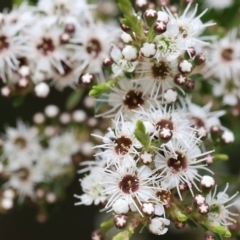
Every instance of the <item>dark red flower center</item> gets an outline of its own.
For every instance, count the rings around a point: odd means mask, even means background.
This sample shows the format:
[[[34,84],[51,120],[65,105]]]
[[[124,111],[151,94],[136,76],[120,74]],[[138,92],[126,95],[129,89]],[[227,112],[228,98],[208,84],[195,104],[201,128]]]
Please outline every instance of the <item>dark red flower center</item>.
[[[137,176],[133,175],[125,175],[119,183],[119,187],[122,191],[123,192],[127,194],[130,194],[135,192],[138,191],[139,187],[139,180]]]
[[[178,151],[176,152],[177,156],[178,157],[174,158],[173,157],[168,159],[167,164],[170,169],[171,167],[171,172],[174,174],[176,174],[186,169],[187,167],[187,159],[184,153]]]
[[[141,91],[131,90],[125,95],[123,102],[124,102],[124,103],[128,108],[129,109],[136,109],[140,106],[144,104],[144,102],[143,93]]]

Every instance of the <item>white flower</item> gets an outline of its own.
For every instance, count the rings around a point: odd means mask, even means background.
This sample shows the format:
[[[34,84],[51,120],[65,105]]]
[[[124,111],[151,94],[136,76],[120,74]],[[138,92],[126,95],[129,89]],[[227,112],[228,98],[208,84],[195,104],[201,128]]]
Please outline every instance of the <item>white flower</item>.
[[[166,61],[172,61],[177,59],[183,52],[186,48],[184,41],[184,38],[179,34],[179,30],[177,25],[173,24],[168,24],[167,27],[167,31],[162,34],[155,37],[154,42],[157,46],[157,50],[156,57],[157,59],[161,58],[165,58]]]
[[[108,128],[109,131],[104,137],[92,134],[94,136],[102,139],[104,143],[100,145],[94,147],[104,150],[96,154],[96,156],[101,156],[105,160],[107,164],[112,164],[121,163],[126,166],[130,166],[135,165],[134,157],[139,154],[136,148],[141,148],[141,145],[134,135],[135,124],[131,122],[126,122],[119,118],[114,123],[114,129]]]
[[[50,78],[52,75],[52,68],[55,68],[60,74],[64,74],[65,72],[64,66],[70,64],[68,59],[69,51],[64,44],[61,43],[60,38],[61,33],[62,35],[63,29],[59,25],[56,18],[52,17],[46,17],[43,19],[39,19],[33,27],[25,30],[26,34],[29,39],[29,43],[30,51],[28,54],[28,58],[30,62],[30,66],[35,69],[35,73],[43,73],[46,77]],[[37,78],[33,78],[33,80],[38,80]]]
[[[8,23],[7,18],[8,20],[8,16],[3,17],[3,23],[0,23],[0,77],[5,83],[8,81],[11,83],[15,83],[19,80],[19,76],[16,75],[16,71],[17,71],[19,67],[20,59],[25,57],[28,56],[30,50],[27,37],[22,33],[22,26],[17,24],[13,25],[13,24]]]
[[[114,62],[112,65],[112,70],[114,74],[115,77],[122,75],[125,72],[133,72],[138,62],[136,61],[132,62],[125,59],[124,59],[121,51],[118,47],[114,46],[113,46],[110,53],[111,57],[112,58]]]
[[[184,113],[184,111],[180,109],[173,110],[173,109],[167,107],[167,105],[162,105],[158,103],[157,104],[156,106],[149,106],[151,107],[145,110],[143,109],[137,112],[141,117],[142,120],[146,122],[150,122],[152,126],[154,126],[152,134],[151,132],[152,137],[159,137],[159,133],[164,130],[165,131],[169,129],[172,134],[172,138],[181,140],[187,144],[189,138],[194,138],[194,130],[191,126],[191,123],[188,118],[186,113]]]
[[[221,96],[222,96],[222,101],[224,105],[232,106],[236,106],[238,103],[240,96],[240,87],[239,83],[235,83],[231,80],[226,80],[228,81],[220,82],[220,83],[215,81],[215,82],[211,83],[213,84],[213,94],[218,97]]]
[[[214,42],[206,50],[207,59],[205,68],[204,69],[204,77],[208,78],[213,76],[219,79],[221,84],[225,83],[227,81],[232,81],[239,86],[240,79],[239,75],[240,69],[240,41],[237,37],[238,31],[237,29],[233,29],[223,38],[219,40]]]
[[[118,28],[116,26],[108,25],[104,25],[99,22],[97,23],[91,22],[81,26],[79,30],[74,35],[70,42],[76,44],[70,47],[77,53],[72,58],[82,62],[81,69],[86,71],[92,74],[102,74],[102,63],[105,58],[109,56],[109,52],[110,50],[111,44],[115,42],[120,33]]]
[[[49,15],[54,15],[60,17],[64,17],[73,15],[78,16],[81,14],[81,16],[84,16],[84,12],[89,8],[85,0],[78,1],[72,0],[50,0],[52,1],[46,0],[39,0],[37,6],[40,11],[44,11],[45,12]]]
[[[169,16],[166,12],[162,11],[158,11],[158,19],[157,20],[166,22],[166,24],[169,20]]]
[[[167,89],[172,88],[176,86],[173,79],[178,72],[177,65],[178,65],[177,61],[171,60],[173,61],[168,61],[164,58],[161,57],[157,59],[159,60],[153,61],[148,61],[146,60],[139,63],[136,68],[136,73],[139,74],[136,80],[133,80],[137,83],[142,83],[146,84],[146,89],[150,92],[162,93],[163,92]]]
[[[20,195],[20,200],[24,199],[27,196],[32,198],[32,200],[35,196],[34,189],[35,185],[43,180],[43,177],[42,172],[38,167],[36,163],[35,164],[31,163],[34,161],[28,160],[28,163],[23,163],[16,167],[9,166],[8,171],[10,178],[5,184],[4,186],[7,187],[11,187],[18,191],[19,197]]]
[[[34,129],[29,127],[19,120],[17,123],[17,127],[16,128],[8,127],[5,129],[6,133],[3,138],[4,139],[3,150],[3,154],[9,161],[14,163],[17,167],[20,163],[20,161],[24,161],[23,162],[27,161],[30,156],[36,157],[41,149],[38,138],[37,133],[38,132]],[[19,162],[16,160],[18,158]]]
[[[96,167],[91,170],[90,174],[81,180],[81,186],[84,193],[83,195],[73,195],[81,200],[77,203],[74,204],[77,205],[82,205],[82,204],[86,205],[90,205],[93,203],[96,205],[103,203],[107,200],[107,196],[104,192],[107,186],[105,182],[108,179],[106,175],[102,174],[102,172],[100,168]]]
[[[65,132],[61,134],[53,136],[49,141],[49,147],[55,154],[57,158],[58,156],[59,162],[59,164],[65,165],[63,164],[68,164],[71,162],[71,158],[73,154],[77,153],[80,149],[80,143],[77,139],[75,135],[71,132]]]
[[[148,86],[147,83],[141,82],[143,83],[138,83],[134,80],[121,79],[119,82],[118,86],[111,88],[111,92],[108,94],[104,94],[104,98],[96,100],[102,102],[107,102],[112,108],[104,113],[96,116],[112,117],[114,116],[118,117],[120,113],[127,119],[136,114],[131,110],[136,110],[140,108],[140,107],[147,108],[151,102],[153,105],[157,97],[156,94],[149,92],[152,91]]]
[[[109,177],[109,180],[105,182],[106,184],[106,188],[104,191],[105,194],[108,195],[108,202],[104,208],[112,210],[113,205],[117,200],[122,199],[126,200],[129,205],[133,205],[140,214],[143,215],[139,208],[139,204],[141,206],[143,202],[150,200],[154,200],[159,201],[155,196],[155,192],[156,188],[153,184],[154,182],[153,171],[149,168],[145,166],[138,168],[134,166],[127,167],[123,164],[115,164],[116,170],[105,169],[103,172]]]
[[[218,225],[230,225],[235,222],[234,216],[238,216],[238,214],[230,212],[229,209],[230,207],[236,205],[237,201],[230,203],[238,194],[238,192],[233,195],[230,198],[226,193],[226,192],[229,186],[227,183],[226,187],[223,192],[219,192],[217,195],[217,185],[214,189],[214,191],[211,191],[206,197],[206,201],[212,209],[213,210],[209,212],[207,216],[209,221],[210,221]]]
[[[170,10],[166,8],[166,10],[169,15],[170,21],[169,19],[169,24],[175,25],[179,28],[179,32],[178,34],[182,36],[184,39],[185,50],[186,50],[190,47],[192,47],[197,44],[201,43],[205,43],[199,39],[199,35],[206,29],[206,27],[214,25],[214,23],[207,23],[203,24],[200,19],[205,13],[206,13],[207,9],[203,11],[200,15],[196,16],[198,5],[196,4],[194,9],[193,11],[189,11],[191,6],[191,1],[186,8],[181,16],[175,15],[177,14],[172,14]]]
[[[65,88],[67,87],[76,88],[80,76],[82,72],[82,67],[80,62],[68,60],[69,61],[64,62],[63,60],[61,63],[64,70],[64,71],[65,72],[61,73],[55,68],[52,69],[52,80],[51,84],[55,86],[56,88],[57,89],[61,91]],[[69,59],[69,57],[66,58]]]
[[[62,165],[63,164],[59,164],[59,156],[56,155],[54,151],[55,151],[55,149],[47,148],[49,149],[44,149],[38,157],[38,165],[44,175],[44,181],[46,182],[50,181],[55,177],[64,173],[65,169]]]
[[[162,147],[160,148],[163,152],[163,154],[157,153],[155,160],[155,165],[157,170],[161,170],[160,177],[162,178],[161,183],[162,187],[167,189],[171,189],[176,187],[180,198],[182,198],[179,188],[179,184],[182,182],[187,184],[193,196],[191,184],[192,184],[199,190],[194,180],[200,181],[202,177],[198,172],[198,170],[203,170],[213,173],[203,163],[206,159],[206,157],[209,152],[201,152],[200,148],[197,146],[198,140],[193,138],[189,138],[184,140],[188,143],[186,144],[179,139],[171,140]]]
[[[189,114],[190,119],[194,120],[193,121],[193,127],[198,131],[198,135],[201,136],[200,132],[204,129],[206,131],[205,137],[210,131],[211,127],[216,126],[221,126],[221,121],[220,123],[219,117],[223,116],[225,113],[225,111],[223,110],[218,111],[210,112],[211,106],[212,108],[212,104],[210,101],[209,103],[202,107],[199,106],[191,102],[192,101],[188,98],[187,97],[186,104],[187,102],[187,107]]]
[[[168,230],[165,226],[170,224],[170,221],[168,219],[162,218],[156,217],[158,218],[154,218],[150,220],[150,223],[148,227],[150,232],[157,235],[161,235],[165,234]]]

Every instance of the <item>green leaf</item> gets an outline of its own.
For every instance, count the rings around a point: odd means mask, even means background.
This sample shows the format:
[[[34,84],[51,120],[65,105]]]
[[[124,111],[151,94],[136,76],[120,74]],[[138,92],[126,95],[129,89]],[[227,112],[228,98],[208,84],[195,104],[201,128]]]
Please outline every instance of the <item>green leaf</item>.
[[[25,99],[25,97],[23,96],[18,96],[14,98],[13,97],[12,105],[13,103],[13,107],[18,108],[16,107],[20,107],[23,103]]]
[[[150,142],[150,138],[148,134],[146,132],[145,127],[142,121],[140,120],[138,120],[136,124],[136,128],[134,132],[135,137],[136,137],[141,144],[147,149],[149,146]]]
[[[193,74],[189,76],[189,78],[196,81],[203,80],[204,80],[204,78],[202,74],[196,73],[198,74]]]
[[[229,159],[228,155],[224,154],[214,154],[214,160],[216,161],[220,161],[218,162],[223,161],[227,161]]]
[[[119,0],[118,2],[118,6],[119,8],[122,12],[124,16],[124,19],[121,19],[121,23],[125,24],[126,25],[131,28],[132,31],[135,32],[138,37],[140,37],[144,35],[143,32],[143,28],[141,20],[139,20],[137,15],[133,13],[132,8],[133,10],[133,7],[130,0]]]
[[[21,0],[13,0],[13,5],[20,6],[23,1]]]
[[[127,231],[123,231],[117,234],[117,235],[112,238],[112,240],[129,240],[130,238],[130,233]]]
[[[223,240],[223,239],[221,235],[216,233],[215,236],[216,236],[216,240]]]
[[[102,101],[103,100],[107,100],[108,98],[108,96],[104,95],[103,95],[98,99],[101,100],[101,101],[96,101],[94,109],[95,109],[95,113],[97,113],[105,104],[106,106],[106,101]]]
[[[109,91],[111,86],[113,86],[115,82],[115,80],[110,80],[107,82],[98,84],[98,85],[93,86],[89,93],[90,96],[97,97],[103,94],[104,93]]]
[[[189,218],[187,219],[187,223],[192,229],[196,229],[197,228],[197,224],[191,219]]]
[[[66,108],[67,110],[71,110],[75,107],[76,107],[78,103],[79,103],[81,99],[83,94],[83,90],[78,90],[74,92],[68,97],[66,104]]]

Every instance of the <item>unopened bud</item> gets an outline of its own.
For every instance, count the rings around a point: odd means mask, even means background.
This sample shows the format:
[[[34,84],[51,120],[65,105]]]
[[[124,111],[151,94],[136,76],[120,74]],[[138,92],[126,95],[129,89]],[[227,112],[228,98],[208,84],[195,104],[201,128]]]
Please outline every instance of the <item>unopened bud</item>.
[[[158,17],[157,11],[153,9],[147,9],[144,14],[144,17],[146,22],[149,27],[151,27],[156,21]]]
[[[157,20],[154,24],[154,29],[157,34],[162,34],[162,33],[166,32],[167,28],[167,23],[165,21]]]
[[[174,79],[174,81],[176,84],[181,86],[186,84],[187,80],[187,76],[185,74],[181,73],[180,73],[176,75]]]
[[[120,229],[124,228],[127,224],[128,218],[126,215],[120,214],[122,215],[116,215],[114,219],[114,224],[116,228]]]
[[[194,62],[196,65],[200,65],[204,63],[206,60],[206,58],[204,54],[200,53],[196,55],[194,61]]]
[[[209,205],[205,202],[206,203],[199,204],[198,207],[198,212],[203,215],[204,215],[208,213],[210,209]]]
[[[187,74],[191,72],[193,67],[191,63],[190,62],[186,60],[183,60],[179,62],[178,67],[179,71],[184,74]]]
[[[84,73],[86,74],[82,74],[79,78],[79,85],[83,85],[86,86],[91,85],[94,80],[94,75],[89,73]]]
[[[141,209],[144,214],[144,215],[148,216],[152,216],[154,213],[155,209],[153,204],[149,202],[144,202],[141,207]]]

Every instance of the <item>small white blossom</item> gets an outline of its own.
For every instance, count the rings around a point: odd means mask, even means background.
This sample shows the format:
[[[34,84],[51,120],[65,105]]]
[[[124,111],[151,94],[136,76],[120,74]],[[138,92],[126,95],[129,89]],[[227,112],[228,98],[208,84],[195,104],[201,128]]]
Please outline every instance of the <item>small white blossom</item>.
[[[149,227],[149,231],[153,233],[154,234],[158,235],[162,235],[166,233],[168,230],[165,226],[170,224],[170,221],[168,219],[162,218],[154,218],[150,220],[150,223],[148,227]]]

